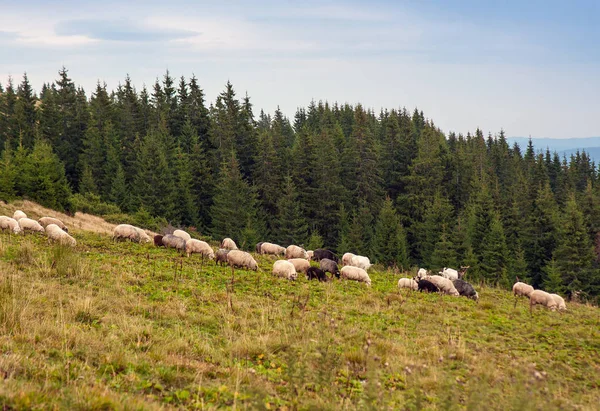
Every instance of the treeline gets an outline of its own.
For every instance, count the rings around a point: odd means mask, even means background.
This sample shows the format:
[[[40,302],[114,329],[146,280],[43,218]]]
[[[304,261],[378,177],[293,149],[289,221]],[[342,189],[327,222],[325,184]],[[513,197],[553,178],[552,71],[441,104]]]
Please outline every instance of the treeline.
[[[0,89],[0,197],[5,200],[23,196],[57,209],[105,209],[107,213],[127,213],[161,218],[176,226],[196,227],[200,233],[219,239],[228,235],[248,249],[261,239],[286,244],[303,244],[312,249],[323,245],[340,253],[348,251],[368,256],[382,264],[407,268],[414,265],[431,268],[470,265],[469,278],[509,286],[517,275],[536,286],[560,293],[581,290],[591,298],[600,294],[600,182],[595,165],[584,152],[567,159],[550,152],[536,153],[531,143],[523,149],[508,145],[503,131],[485,137],[480,129],[468,135],[444,134],[419,110],[393,109],[376,113],[359,105],[315,103],[297,110],[293,119],[286,118],[280,110],[255,116],[249,96],[238,98],[230,82],[209,108],[196,77],[175,79],[168,72],[149,89],[136,90],[129,77],[113,92],[100,82],[90,96],[74,84],[63,67],[56,82],[44,85],[39,95],[35,95],[26,75],[17,87],[11,81]]]

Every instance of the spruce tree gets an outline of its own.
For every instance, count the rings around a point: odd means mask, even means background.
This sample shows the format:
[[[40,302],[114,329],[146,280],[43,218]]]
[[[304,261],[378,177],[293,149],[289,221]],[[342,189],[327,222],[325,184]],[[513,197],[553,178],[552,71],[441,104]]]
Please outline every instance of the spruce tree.
[[[277,240],[282,244],[302,244],[308,240],[307,236],[308,230],[307,224],[298,201],[298,193],[290,175],[285,177],[280,197],[277,203],[276,229],[277,235]]]
[[[7,202],[15,196],[15,185],[17,176],[11,148],[10,149],[10,144],[7,140],[5,143],[4,149],[0,158],[0,199]]]
[[[493,284],[497,285],[501,284],[506,286],[508,282],[507,269],[508,251],[506,246],[504,232],[498,215],[494,213],[489,226],[489,230],[485,235],[481,249],[480,263],[479,267],[481,276],[487,281]]]
[[[239,242],[245,230],[245,237],[248,232],[256,230],[259,225],[257,217],[257,197],[254,188],[250,186],[242,177],[237,159],[233,150],[229,155],[228,161],[222,163],[220,169],[220,174],[213,199],[213,203],[211,207],[212,233],[213,237],[217,239],[229,237]]]
[[[89,193],[98,195],[98,189],[93,176],[91,169],[88,165],[84,163],[82,170],[79,186],[79,193],[84,194],[84,195]]]
[[[174,221],[179,224],[185,226],[190,226],[196,223],[197,219],[196,209],[194,205],[192,190],[193,186],[192,181],[192,176],[189,159],[188,155],[178,147],[176,151],[172,168],[174,171],[174,176],[173,180],[175,187],[173,201],[173,211]]]
[[[387,266],[395,266],[406,269],[408,265],[407,251],[405,234],[399,217],[394,208],[389,196],[384,202],[376,222],[373,243],[373,248],[376,261]]]
[[[29,149],[33,147],[35,138],[37,131],[37,118],[36,97],[30,84],[26,73],[25,73],[22,81],[17,90],[17,98],[14,109],[16,126],[18,127],[19,139],[20,144]]]
[[[546,292],[559,294],[563,294],[565,290],[561,273],[557,263],[555,259],[552,259],[543,269],[545,275],[545,279],[543,283],[543,288]]]
[[[128,212],[132,211],[131,198],[131,194],[125,178],[125,174],[122,166],[119,163],[112,183],[110,195],[109,200],[115,204],[124,212]]]

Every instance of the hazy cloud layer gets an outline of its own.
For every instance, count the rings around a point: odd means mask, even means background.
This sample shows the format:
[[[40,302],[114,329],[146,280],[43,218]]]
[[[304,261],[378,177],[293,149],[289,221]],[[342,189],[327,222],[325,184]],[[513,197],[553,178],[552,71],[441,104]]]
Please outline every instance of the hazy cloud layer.
[[[60,36],[74,36],[79,35],[98,40],[138,42],[158,42],[188,38],[199,35],[200,33],[188,30],[172,29],[158,29],[151,27],[146,27],[142,26],[137,23],[125,20],[89,20],[83,19],[60,22],[55,26],[55,33]]]

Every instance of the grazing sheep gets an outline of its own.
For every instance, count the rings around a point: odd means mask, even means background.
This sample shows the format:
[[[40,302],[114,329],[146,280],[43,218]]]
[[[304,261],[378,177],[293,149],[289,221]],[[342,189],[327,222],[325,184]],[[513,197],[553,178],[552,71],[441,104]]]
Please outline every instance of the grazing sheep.
[[[439,274],[444,277],[453,281],[453,280],[458,279],[462,279],[467,270],[471,266],[463,266],[458,271],[454,269],[444,267],[440,272]]]
[[[113,232],[113,240],[123,239],[127,240],[127,239],[133,242],[140,242],[140,234],[137,229],[133,226],[128,224],[121,224],[116,226]]]
[[[181,238],[185,240],[185,241],[189,241],[191,238],[190,234],[189,234],[183,230],[177,229],[178,230],[174,230],[174,231],[172,234]]]
[[[297,274],[293,264],[286,260],[276,260],[273,265],[273,274],[276,276],[285,278],[289,280],[296,280]]]
[[[330,273],[337,278],[340,278],[340,272],[337,264],[335,261],[325,258],[320,260],[320,267],[324,272],[328,272]]]
[[[530,297],[531,293],[535,290],[532,286],[525,283],[519,281],[514,284],[512,289],[515,296],[516,297],[521,296]]]
[[[164,247],[164,245],[162,241],[163,237],[162,235],[155,235],[153,238],[154,244],[155,246],[160,247]]]
[[[22,230],[18,222],[14,219],[10,217],[4,216],[0,216],[0,229],[3,230],[7,230],[11,231],[15,234],[19,234]]]
[[[286,248],[276,244],[267,242],[263,242],[260,249],[260,254],[279,255],[284,255],[286,251]]]
[[[329,280],[324,271],[316,267],[309,267],[306,273],[307,278],[308,280],[317,279],[321,282],[325,282]]]
[[[59,243],[63,245],[68,245],[73,247],[76,246],[76,240],[66,232],[59,227],[58,225],[54,224],[48,224],[45,229],[46,234],[48,239]]]
[[[212,249],[209,244],[203,241],[195,239],[191,239],[186,241],[185,248],[188,258],[192,253],[198,253],[202,255],[211,259],[214,259],[215,257],[214,251]]]
[[[23,217],[18,220],[18,222],[20,227],[23,231],[42,232],[42,233],[45,231],[43,227],[36,221],[28,218],[27,217]]]
[[[261,247],[263,243],[264,245],[264,242],[260,242],[256,244],[255,251],[257,254],[261,254],[262,253],[261,251]]]
[[[291,245],[286,248],[285,254],[285,258],[287,259],[296,258],[300,258],[307,259],[307,255],[306,251],[302,248],[298,246],[295,245]]]
[[[216,253],[215,259],[215,263],[221,265],[223,265],[228,263],[227,256],[230,250],[223,249],[219,249]]]
[[[356,256],[352,253],[348,253],[350,252],[346,253],[342,256],[342,264],[343,266],[350,265],[353,257]]]
[[[419,268],[419,269],[415,278],[418,280],[423,279],[430,275],[429,271],[423,268]]]
[[[144,230],[138,227],[134,227],[135,229],[139,234],[139,242],[142,243],[151,243],[152,241],[152,240],[147,234]]]
[[[234,241],[230,238],[226,238],[224,239],[223,239],[221,244],[221,248],[231,250],[238,250],[238,248]]]
[[[312,261],[314,253],[314,251],[312,250],[307,250],[307,257],[308,261]]]
[[[567,310],[566,305],[564,299],[560,296],[556,294],[550,294],[556,302],[558,310],[561,311],[565,311]]]
[[[347,279],[361,282],[365,282],[369,288],[371,285],[371,280],[367,272],[363,269],[359,267],[350,266],[346,266],[341,269],[341,277]]]
[[[418,286],[418,290],[422,292],[422,291],[431,292],[437,292],[441,291],[439,289],[435,284],[430,281],[426,279],[422,279],[417,282]]]
[[[179,251],[184,252],[186,249],[186,241],[180,237],[172,235],[173,234],[168,234],[164,236],[163,235],[162,242],[166,248],[174,248]]]
[[[461,279],[453,280],[453,284],[456,289],[460,295],[475,300],[473,301],[478,301],[478,294],[475,290],[473,286],[469,283]]]
[[[313,251],[313,260],[316,261],[320,261],[323,259],[328,259],[334,261],[338,264],[339,260],[338,258],[331,250],[325,249],[318,249]]]
[[[445,293],[445,294],[457,296],[460,295],[454,286],[454,284],[448,279],[438,275],[432,275],[434,276],[429,276],[424,279],[428,280],[437,286],[441,292]]]
[[[292,263],[294,266],[296,271],[298,272],[302,272],[306,274],[307,271],[310,266],[310,262],[308,260],[300,258],[293,258],[287,260]]]
[[[239,250],[230,250],[227,256],[227,259],[230,266],[234,268],[243,268],[256,271],[258,270],[258,265],[252,255],[246,252]]]
[[[412,290],[418,290],[418,284],[414,279],[408,278],[400,278],[398,282],[398,287],[401,288],[408,288]]]
[[[50,224],[54,224],[56,225],[63,230],[63,231],[68,232],[68,228],[67,227],[61,220],[51,217],[43,217],[38,220],[38,222],[45,228]]]
[[[540,290],[534,290],[530,295],[530,312],[532,312],[532,307],[537,304],[542,305],[548,308],[552,311],[554,311],[557,309],[558,305],[556,301],[552,296],[552,295],[544,291]]]
[[[16,210],[13,215],[13,219],[17,221],[18,221],[22,218],[27,218],[27,216],[24,212],[20,210]]]
[[[349,265],[361,268],[365,270],[366,272],[371,266],[371,264],[369,259],[370,258],[362,256],[357,255],[353,256]]]

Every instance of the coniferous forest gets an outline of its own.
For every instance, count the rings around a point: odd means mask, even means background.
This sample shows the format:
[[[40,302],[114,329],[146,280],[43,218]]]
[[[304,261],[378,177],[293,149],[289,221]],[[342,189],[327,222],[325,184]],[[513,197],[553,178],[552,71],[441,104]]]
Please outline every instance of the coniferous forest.
[[[157,231],[166,225],[193,227],[203,236],[219,239],[228,236],[249,250],[259,241],[302,244],[309,248],[327,247],[339,253],[348,251],[369,256],[375,263],[407,269],[416,266],[434,269],[469,265],[469,279],[509,287],[517,276],[546,291],[570,294],[579,290],[584,298],[597,303],[600,292],[600,179],[596,166],[584,152],[566,159],[553,152],[536,152],[531,142],[527,147],[509,146],[502,130],[488,135],[478,129],[466,134],[444,134],[422,111],[394,108],[377,112],[359,105],[311,102],[288,119],[279,109],[272,113],[255,110],[248,95],[240,97],[229,82],[210,107],[197,77],[175,79],[168,71],[149,89],[136,90],[128,76],[114,91],[99,83],[91,93],[75,85],[63,67],[55,81],[44,85],[37,96],[25,74],[19,84],[0,85],[0,200],[27,198],[63,212],[84,211],[102,215],[119,223],[130,219]]]

